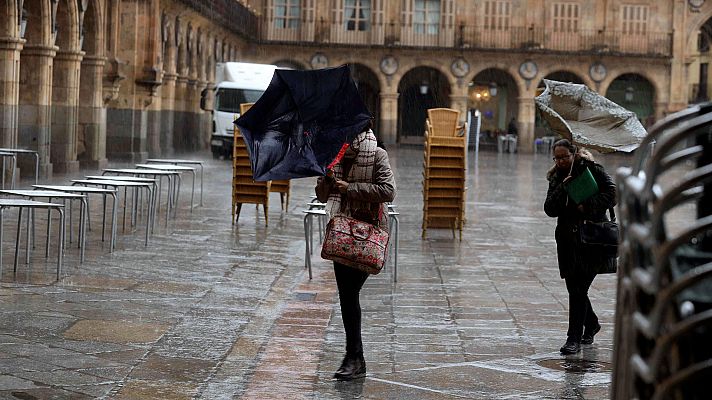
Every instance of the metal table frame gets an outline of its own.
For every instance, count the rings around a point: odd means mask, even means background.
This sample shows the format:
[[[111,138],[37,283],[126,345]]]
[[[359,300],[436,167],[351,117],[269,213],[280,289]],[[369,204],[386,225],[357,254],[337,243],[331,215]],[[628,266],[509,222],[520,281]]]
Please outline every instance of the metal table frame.
[[[13,272],[16,276],[19,257],[20,238],[22,217],[22,212],[23,208],[57,210],[60,220],[60,225],[58,229],[58,236],[59,242],[58,244],[57,267],[56,277],[58,282],[60,277],[63,259],[64,245],[65,218],[64,213],[64,205],[51,203],[33,201],[29,200],[11,199],[0,199],[0,277],[2,273],[2,242],[4,218],[4,212],[6,208],[18,208],[18,219],[15,252]],[[27,243],[28,247],[31,244]]]
[[[196,160],[176,159],[155,159],[147,159],[146,162],[148,164],[154,164],[152,163],[161,164],[165,164],[180,165],[184,164],[193,165],[197,165],[200,169],[200,206],[203,207],[203,192],[204,172],[204,168],[203,161]]]
[[[177,210],[181,183],[180,173],[185,172],[190,172],[192,175],[192,182],[191,201],[190,206],[191,214],[193,210],[196,175],[195,168],[191,167],[176,165],[154,164],[136,164],[136,168],[143,169],[154,169],[166,171],[171,171],[179,173],[178,177],[178,181],[175,200],[176,208]]]
[[[102,188],[113,187],[117,192],[117,199],[118,197],[119,189],[128,187],[135,188],[143,188],[147,189],[149,209],[153,203],[153,187],[151,183],[144,183],[115,180],[106,180],[78,179],[76,180],[72,180],[73,185],[94,186],[104,187]],[[151,231],[152,218],[153,212],[147,212],[146,224],[145,245],[148,246],[149,240],[149,235]],[[116,230],[116,224],[112,223],[114,231]],[[114,207],[114,217],[116,217],[116,210]],[[113,242],[111,246],[116,246]],[[115,242],[115,234],[114,236],[114,240]]]
[[[167,191],[166,218],[166,225],[167,227],[171,208],[174,207],[174,217],[175,219],[177,206],[174,206],[172,193],[175,186],[173,178],[177,178],[176,181],[180,181],[180,173],[175,171],[158,170],[138,168],[108,168],[103,170],[102,176],[106,177],[107,174],[117,174],[117,176],[135,177],[140,176],[150,176],[158,182],[156,201],[156,211],[155,215],[160,212],[160,207],[162,188],[162,178],[166,178],[168,182]]]
[[[110,241],[110,252],[113,252],[115,245],[115,240],[117,213],[117,200],[118,190],[93,187],[58,185],[33,185],[33,187],[42,190],[52,190],[70,193],[85,194],[98,194],[102,195],[103,204],[102,231],[102,241],[104,241],[105,236],[106,214],[106,196],[108,195],[112,197],[112,221]],[[89,208],[87,208],[87,221],[91,222],[89,216],[90,215]],[[89,224],[89,231],[90,229],[90,222]]]
[[[37,198],[47,198],[47,202],[52,203],[52,199],[75,200],[80,201],[80,215],[78,231],[78,245],[80,249],[80,263],[83,263],[85,258],[86,238],[86,229],[85,224],[88,207],[85,195],[59,191],[37,190],[0,190],[0,194],[26,198],[33,201]],[[29,263],[29,255],[30,247],[29,243],[33,243],[34,248],[35,236],[34,231],[35,225],[34,218],[34,210],[32,210],[31,218],[27,219],[27,241],[28,243],[26,255],[26,263]],[[48,210],[48,217],[46,243],[46,256],[49,256],[49,240],[51,225],[50,210]],[[69,215],[69,226],[70,237],[69,242],[72,243],[72,231],[71,227],[72,215],[71,203],[70,202]],[[30,220],[32,220],[32,228],[30,231]],[[32,238],[30,238],[30,232],[32,232]]]
[[[39,154],[36,150],[22,149],[4,148],[0,148],[0,152],[13,153],[20,155],[20,154],[27,155],[34,155],[35,159],[35,184],[38,184],[39,170]],[[13,172],[16,168],[16,158],[15,160],[15,165],[13,165]]]

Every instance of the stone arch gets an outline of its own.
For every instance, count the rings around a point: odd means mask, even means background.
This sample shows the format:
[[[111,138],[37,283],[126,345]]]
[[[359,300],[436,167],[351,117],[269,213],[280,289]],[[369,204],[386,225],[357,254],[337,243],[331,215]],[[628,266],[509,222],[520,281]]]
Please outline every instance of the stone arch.
[[[450,93],[454,92],[453,88],[454,88],[456,84],[456,80],[449,71],[448,67],[443,65],[442,64],[432,60],[418,60],[417,64],[408,68],[399,67],[398,71],[390,77],[391,79],[399,83],[395,86],[400,88],[400,84],[404,76],[414,69],[419,67],[423,67],[432,69],[438,71],[447,81],[450,88]],[[405,59],[400,61],[406,61]]]
[[[85,12],[81,29],[83,34],[82,49],[88,55],[101,56],[105,55],[104,32],[102,28],[104,17],[103,2],[96,0],[90,0],[87,9]]]
[[[0,0],[0,37],[19,37],[19,20],[18,16],[21,11],[17,9],[17,4],[15,0]]]
[[[568,82],[578,84],[585,84],[590,87],[580,75],[576,73],[569,70],[562,69],[558,69],[547,73],[540,79],[537,88],[544,88],[544,79],[555,80],[563,82]]]
[[[636,73],[625,73],[617,76],[607,88],[605,96],[609,99],[626,108],[636,113],[641,121],[646,127],[652,125],[655,119],[655,100],[657,97],[657,92],[652,82],[644,76]]]
[[[56,13],[55,45],[59,48],[53,62],[51,154],[53,169],[59,172],[71,172],[78,171],[77,153],[85,149],[79,148],[78,133],[79,114],[78,109],[81,66],[83,55],[80,48],[80,17],[79,2],[70,0],[59,0]]]
[[[480,70],[468,84],[468,104],[467,109],[478,109],[482,115],[481,131],[493,135],[499,132],[506,132],[507,127],[512,118],[517,118],[519,114],[519,104],[520,90],[515,78],[505,69],[493,67]]]
[[[705,2],[705,4],[699,8],[699,12],[693,13],[687,13],[688,18],[686,22],[685,39],[685,48],[689,48],[693,45],[693,41],[697,39],[697,33],[708,20],[712,19],[712,2]]]
[[[69,0],[60,0],[56,12],[56,32],[55,43],[60,49],[60,51],[79,51],[79,44],[80,32],[78,2]]]
[[[610,75],[600,84],[599,94],[607,93],[608,90],[613,81],[622,75],[631,74],[640,76],[649,82],[652,86],[656,97],[652,100],[656,103],[664,101],[665,90],[662,86],[660,81],[650,74],[650,71],[639,68],[631,68],[629,67],[622,70],[615,70],[608,74]]]
[[[1,49],[0,68],[3,72],[0,76],[0,120],[2,124],[0,128],[0,144],[4,147],[15,147],[17,139],[17,129],[19,85],[20,53],[23,44],[20,38],[20,16],[22,12],[15,0],[0,0],[0,45]]]
[[[24,2],[24,7],[27,12],[27,28],[25,37],[27,44],[44,45],[52,45],[52,6],[49,0],[43,0],[41,1],[28,1]]]
[[[429,108],[450,107],[451,101],[452,86],[450,80],[440,69],[429,66],[419,65],[405,72],[399,81],[398,88],[398,142],[405,142],[422,143],[425,119]]]
[[[188,24],[186,40],[187,48],[187,54],[188,74],[192,80],[198,79],[199,74],[198,57],[198,53],[197,28],[193,26],[193,24],[189,22]]]
[[[103,80],[104,68],[106,60],[105,55],[104,32],[102,25],[104,10],[102,1],[92,0],[86,3],[81,31],[83,35],[82,48],[85,52],[81,62],[79,96],[82,100],[79,105],[79,114],[77,132],[77,158],[85,168],[101,168],[107,165],[106,152],[106,113],[103,100]]]
[[[270,63],[273,65],[284,68],[288,68],[298,70],[305,70],[307,69],[304,64],[301,63],[297,61],[290,59],[280,59]]]
[[[27,19],[27,25],[25,37],[26,41],[20,54],[19,83],[19,101],[18,134],[14,145],[38,151],[40,159],[40,173],[42,177],[50,176],[52,168],[49,157],[50,153],[52,85],[54,58],[57,50],[52,41],[53,12],[55,9],[50,0],[24,1]],[[18,163],[23,175],[28,175],[34,172],[34,166],[20,158]]]
[[[374,131],[379,138],[380,126],[380,116],[381,104],[380,100],[381,86],[378,74],[373,71],[369,66],[359,63],[348,64],[352,77],[356,83],[360,94],[367,108],[371,113],[374,118]]]

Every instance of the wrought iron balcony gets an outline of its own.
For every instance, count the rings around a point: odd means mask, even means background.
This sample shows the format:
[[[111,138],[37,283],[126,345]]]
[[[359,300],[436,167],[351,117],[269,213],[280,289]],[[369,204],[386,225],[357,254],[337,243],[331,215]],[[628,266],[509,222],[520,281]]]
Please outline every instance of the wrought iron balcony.
[[[518,50],[530,52],[600,54],[658,57],[672,57],[672,32],[650,32],[642,34],[633,34],[620,31],[586,30],[578,30],[574,32],[558,32],[551,29],[528,27],[512,27],[503,30],[489,29],[482,27],[461,25],[449,27],[391,23],[366,25],[364,30],[353,30],[354,26],[332,23],[325,20],[302,19],[291,28],[279,28],[274,20],[263,19],[261,33],[262,43],[273,43],[334,44],[348,46],[365,47],[424,48],[490,50]]]
[[[195,10],[208,19],[229,30],[241,36],[251,39],[258,39],[259,18],[252,11],[236,0],[179,0]]]

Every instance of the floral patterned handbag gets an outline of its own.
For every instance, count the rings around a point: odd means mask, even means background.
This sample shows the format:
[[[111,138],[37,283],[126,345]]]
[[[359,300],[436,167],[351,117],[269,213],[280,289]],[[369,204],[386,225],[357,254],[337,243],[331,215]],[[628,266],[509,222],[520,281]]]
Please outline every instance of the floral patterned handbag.
[[[387,254],[389,235],[387,231],[373,224],[343,215],[336,215],[328,223],[321,253],[322,258],[335,261],[374,275],[380,273],[384,265]]]

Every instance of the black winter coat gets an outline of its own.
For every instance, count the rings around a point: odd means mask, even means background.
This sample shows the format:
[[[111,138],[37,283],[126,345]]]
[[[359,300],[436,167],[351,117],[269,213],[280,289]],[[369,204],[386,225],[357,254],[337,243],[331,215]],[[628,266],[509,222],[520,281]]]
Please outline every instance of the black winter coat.
[[[583,202],[584,212],[579,211],[577,204],[568,196],[562,183],[569,171],[560,172],[554,168],[548,174],[549,185],[546,199],[544,205],[544,211],[549,216],[558,218],[555,234],[560,275],[562,279],[573,275],[586,274],[612,273],[616,271],[617,261],[616,257],[609,257],[600,253],[587,251],[581,244],[577,226],[584,220],[595,221],[604,221],[608,220],[607,210],[616,205],[616,187],[611,178],[600,164],[596,163],[590,158],[590,154],[578,153],[575,159],[572,174],[574,178],[581,174],[587,166],[599,186],[599,192]]]

